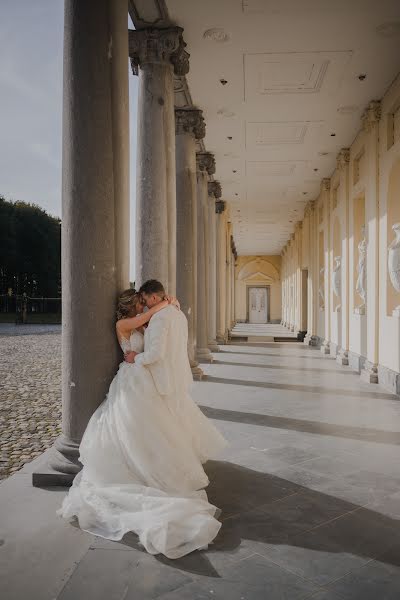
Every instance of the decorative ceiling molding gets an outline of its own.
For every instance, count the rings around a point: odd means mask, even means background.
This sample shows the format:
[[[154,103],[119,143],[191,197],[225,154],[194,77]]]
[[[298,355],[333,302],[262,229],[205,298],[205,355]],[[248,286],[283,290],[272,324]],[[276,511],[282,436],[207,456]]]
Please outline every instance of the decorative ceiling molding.
[[[129,13],[137,31],[138,30],[151,26],[164,27],[171,25],[165,1],[163,0],[129,0]]]

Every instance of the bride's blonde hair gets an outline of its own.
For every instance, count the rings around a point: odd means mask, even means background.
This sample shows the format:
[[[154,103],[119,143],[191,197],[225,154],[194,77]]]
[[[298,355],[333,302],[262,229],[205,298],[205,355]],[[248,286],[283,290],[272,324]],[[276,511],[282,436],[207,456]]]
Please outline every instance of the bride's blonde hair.
[[[136,304],[141,301],[141,294],[134,289],[130,288],[122,292],[118,298],[116,316],[117,321],[129,317],[136,316]]]

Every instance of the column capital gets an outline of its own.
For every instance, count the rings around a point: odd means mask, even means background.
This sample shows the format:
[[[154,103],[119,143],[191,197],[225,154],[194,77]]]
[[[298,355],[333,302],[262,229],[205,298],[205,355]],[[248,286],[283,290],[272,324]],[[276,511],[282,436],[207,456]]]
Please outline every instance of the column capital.
[[[172,64],[175,74],[182,76],[187,74],[189,70],[189,53],[185,51],[186,44],[182,38],[183,29],[179,27],[173,27],[161,29],[151,27],[140,30],[129,30],[129,54],[133,72],[137,75],[139,66],[144,64],[155,63]]]
[[[221,214],[225,211],[226,207],[226,206],[224,201],[219,199],[220,200],[217,200],[215,204],[215,208],[216,214]]]
[[[222,195],[221,184],[217,181],[212,181],[208,182],[208,194],[209,196],[213,196],[217,201],[221,196]]]
[[[347,165],[348,167],[348,164],[350,160],[350,149],[348,148],[342,148],[337,155],[337,168],[340,170],[344,170]]]
[[[371,131],[375,123],[379,121],[381,117],[381,102],[374,100],[369,103],[363,114],[361,118],[364,131],[368,132]]]
[[[207,171],[208,175],[212,175],[215,173],[216,169],[214,155],[208,152],[197,152],[196,155],[196,159],[197,169],[201,172]]]
[[[194,135],[197,140],[205,138],[205,123],[202,115],[202,111],[198,109],[186,108],[175,108],[175,129],[176,135],[187,133]]]
[[[313,211],[314,211],[316,203],[315,200],[312,200],[308,202],[305,208],[304,216],[310,216]]]
[[[321,191],[329,191],[331,186],[331,182],[330,178],[323,178],[321,182]]]

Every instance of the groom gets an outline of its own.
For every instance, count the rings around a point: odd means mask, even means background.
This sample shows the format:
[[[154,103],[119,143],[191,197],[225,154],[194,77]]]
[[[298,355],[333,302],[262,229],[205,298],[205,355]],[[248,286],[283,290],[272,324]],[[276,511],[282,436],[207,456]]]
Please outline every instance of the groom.
[[[192,382],[192,378],[187,349],[188,328],[186,318],[182,311],[178,310],[175,306],[170,305],[155,314],[151,319],[145,333],[144,342],[144,353],[129,352],[125,357],[125,361],[146,367],[150,371],[159,394],[164,395],[174,394],[179,391],[187,390]],[[162,284],[156,280],[147,280],[139,290],[148,308],[155,306],[163,300],[165,295],[165,290]]]

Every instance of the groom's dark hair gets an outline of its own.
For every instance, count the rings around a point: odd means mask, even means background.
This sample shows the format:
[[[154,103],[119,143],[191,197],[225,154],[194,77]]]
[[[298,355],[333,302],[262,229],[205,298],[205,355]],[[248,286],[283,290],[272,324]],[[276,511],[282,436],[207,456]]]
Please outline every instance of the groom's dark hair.
[[[153,279],[146,281],[140,288],[139,293],[143,293],[149,295],[155,294],[160,296],[161,297],[165,296],[165,291],[164,287],[161,282],[158,281],[158,280]]]

